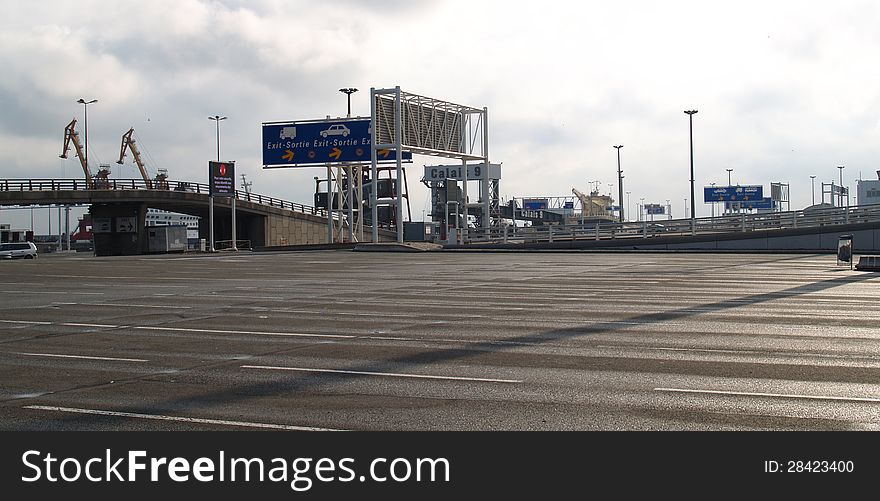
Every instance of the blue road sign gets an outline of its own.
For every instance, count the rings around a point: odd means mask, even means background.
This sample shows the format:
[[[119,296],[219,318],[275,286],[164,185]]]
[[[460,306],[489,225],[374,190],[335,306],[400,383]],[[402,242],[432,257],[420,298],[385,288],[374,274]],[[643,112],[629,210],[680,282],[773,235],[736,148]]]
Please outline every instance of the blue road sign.
[[[523,206],[524,210],[534,211],[541,210],[546,210],[549,202],[545,199],[527,199],[523,201]]]
[[[337,120],[276,123],[264,123],[262,127],[263,161],[263,168],[305,166],[318,164],[337,163],[369,163],[371,159],[370,119],[343,119]],[[377,157],[380,162],[393,161],[397,158],[394,150],[380,150]],[[411,160],[413,155],[409,152],[403,152],[403,160]]]
[[[774,209],[776,205],[772,198],[762,198],[758,200],[754,200],[735,202],[729,202],[726,204],[728,209]]]
[[[661,215],[665,214],[665,206],[658,204],[645,204],[645,208],[646,214],[653,215]]]
[[[727,202],[750,201],[762,200],[763,196],[763,186],[727,186],[725,187],[704,187],[704,203],[717,202]]]

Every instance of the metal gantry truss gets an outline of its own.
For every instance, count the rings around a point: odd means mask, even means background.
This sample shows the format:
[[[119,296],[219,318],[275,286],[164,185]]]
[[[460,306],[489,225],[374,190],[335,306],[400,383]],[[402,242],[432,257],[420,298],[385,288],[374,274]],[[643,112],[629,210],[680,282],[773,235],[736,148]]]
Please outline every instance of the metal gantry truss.
[[[377,157],[379,150],[394,150],[396,154],[397,178],[402,179],[402,153],[404,149],[413,153],[449,158],[460,159],[465,170],[462,195],[465,207],[464,214],[469,214],[471,209],[479,210],[482,229],[488,232],[495,220],[498,225],[500,214],[498,203],[498,184],[489,180],[488,127],[487,108],[479,109],[401,91],[400,86],[387,89],[371,88],[371,114],[373,121],[371,132],[371,150],[372,180],[377,178]],[[476,204],[468,203],[468,178],[466,173],[468,160],[481,160],[486,167],[481,178],[481,202]],[[376,221],[379,202],[376,198],[376,190],[371,190],[372,221]],[[403,200],[399,189],[396,202],[397,221],[402,221]],[[372,242],[378,242],[378,226],[373,224]],[[397,241],[403,242],[403,225],[399,223]],[[462,229],[462,239],[466,242],[468,229],[466,223]]]

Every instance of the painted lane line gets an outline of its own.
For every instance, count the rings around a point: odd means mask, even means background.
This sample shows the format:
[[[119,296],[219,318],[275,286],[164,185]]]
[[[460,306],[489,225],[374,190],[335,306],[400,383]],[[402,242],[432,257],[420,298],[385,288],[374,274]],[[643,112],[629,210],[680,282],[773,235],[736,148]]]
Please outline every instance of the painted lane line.
[[[733,396],[742,396],[765,397],[793,399],[826,400],[860,402],[880,403],[880,398],[858,397],[847,397],[820,395],[775,394],[771,393],[743,392],[716,390],[699,390],[687,389],[665,388],[654,388],[654,391],[666,392],[685,393],[707,394]]]
[[[191,309],[191,306],[177,306],[155,305],[131,304],[107,303],[80,303],[81,305],[90,306],[115,307],[140,308],[150,308],[173,309]]]
[[[0,320],[0,323],[20,324],[33,325],[51,325],[53,322],[41,321],[33,321],[13,320]]]
[[[353,339],[357,337],[353,335],[314,334],[306,333],[271,332],[209,329],[182,328],[166,327],[142,326],[132,326],[131,328],[137,330],[149,330],[160,331],[183,332],[204,333],[225,334],[236,334],[259,335],[272,336],[303,337],[334,338],[341,339]]]
[[[635,350],[681,352],[729,354],[742,355],[755,355],[785,357],[807,357],[852,360],[877,360],[879,357],[871,356],[843,355],[828,354],[805,352],[790,352],[768,351],[741,349],[710,349],[688,348],[658,347],[629,346],[621,345],[615,346],[611,345],[596,345],[597,348],[611,349],[628,348]]]
[[[71,327],[77,327],[100,328],[120,328],[125,326],[105,324],[100,324],[78,323],[60,323],[56,325]]]
[[[195,294],[190,297],[202,297],[226,299],[228,298],[241,299],[264,300],[281,301],[285,301],[285,298],[278,296],[253,296],[243,295],[211,294]]]
[[[136,362],[149,362],[149,360],[141,359],[106,357],[75,355],[56,354],[38,353],[14,352],[14,354],[27,356],[44,357],[67,358],[92,360],[113,361]]]
[[[301,368],[289,367],[244,365],[240,368],[252,369],[309,372],[374,376],[391,377],[447,380],[481,382],[506,383],[522,383],[522,380],[514,380],[447,376],[412,374],[391,373],[362,371],[356,371],[325,369]]]
[[[35,405],[33,406],[24,406],[25,409],[61,412],[119,417],[168,421],[191,423],[243,427],[292,431],[345,431],[336,429],[262,423],[198,418],[162,415],[109,411],[105,410],[85,409]]]
[[[21,294],[46,294],[69,295],[103,295],[106,293],[100,292],[84,292],[62,291],[14,291],[0,290],[0,293]]]

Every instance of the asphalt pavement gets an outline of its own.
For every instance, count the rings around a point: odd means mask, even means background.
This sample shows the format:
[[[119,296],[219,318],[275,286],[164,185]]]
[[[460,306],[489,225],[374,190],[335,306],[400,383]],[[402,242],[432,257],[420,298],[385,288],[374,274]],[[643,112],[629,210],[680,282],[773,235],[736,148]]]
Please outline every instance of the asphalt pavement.
[[[74,255],[0,262],[0,430],[880,430],[880,275],[837,266],[834,255],[570,252],[566,253],[425,252],[409,253],[317,251],[306,252],[104,257]]]

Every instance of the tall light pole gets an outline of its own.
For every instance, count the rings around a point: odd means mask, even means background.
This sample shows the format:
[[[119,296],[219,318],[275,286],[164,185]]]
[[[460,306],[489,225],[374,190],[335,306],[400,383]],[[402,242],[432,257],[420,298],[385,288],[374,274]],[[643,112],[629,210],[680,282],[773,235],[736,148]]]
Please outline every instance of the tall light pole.
[[[216,252],[215,246],[214,223],[214,196],[209,196],[209,228],[210,248],[210,252]],[[207,118],[216,122],[217,153],[217,162],[220,162],[220,136],[219,127],[220,121],[227,119],[227,117],[216,115],[212,117],[210,116]]]
[[[689,116],[690,132],[690,165],[691,211],[691,231],[693,235],[695,232],[695,201],[694,195],[695,191],[694,182],[693,145],[693,115],[699,111],[697,110],[686,110],[683,112]]]
[[[346,94],[348,99],[347,117],[351,117],[351,94],[358,91],[358,89],[356,88],[340,88],[339,91]]]
[[[728,173],[728,186],[730,186],[732,185],[731,176],[732,168],[727,168],[726,170]]]
[[[212,117],[210,116],[207,118],[216,122],[216,127],[217,149],[217,161],[220,162],[220,131],[219,127],[220,121],[227,119],[227,117],[223,116],[216,115]]]
[[[630,207],[631,191],[627,191],[626,194],[626,208],[627,214],[630,214]]]
[[[811,181],[811,187],[812,205],[815,205],[815,190],[814,181],[816,177],[815,175],[810,175]]]
[[[76,103],[83,104],[84,108],[84,113],[85,147],[85,162],[87,167],[89,165],[88,160],[88,123],[87,106],[90,104],[96,103],[98,99],[94,99],[87,101],[81,97]],[[87,184],[91,182],[90,180],[87,180]]]
[[[712,214],[712,218],[716,217],[715,216],[715,212],[714,207],[715,209],[715,204],[713,201],[711,204]],[[716,184],[715,182],[710,183],[713,189]]]
[[[612,146],[617,150],[618,164],[618,176],[619,180],[618,187],[619,203],[620,207],[619,212],[619,222],[624,222],[623,196],[624,190],[623,183],[623,179],[621,167],[620,150],[624,145],[616,145]]]
[[[843,170],[846,166],[836,166],[839,170],[840,174],[840,181],[839,196],[839,206],[843,206],[844,187],[843,182]]]

